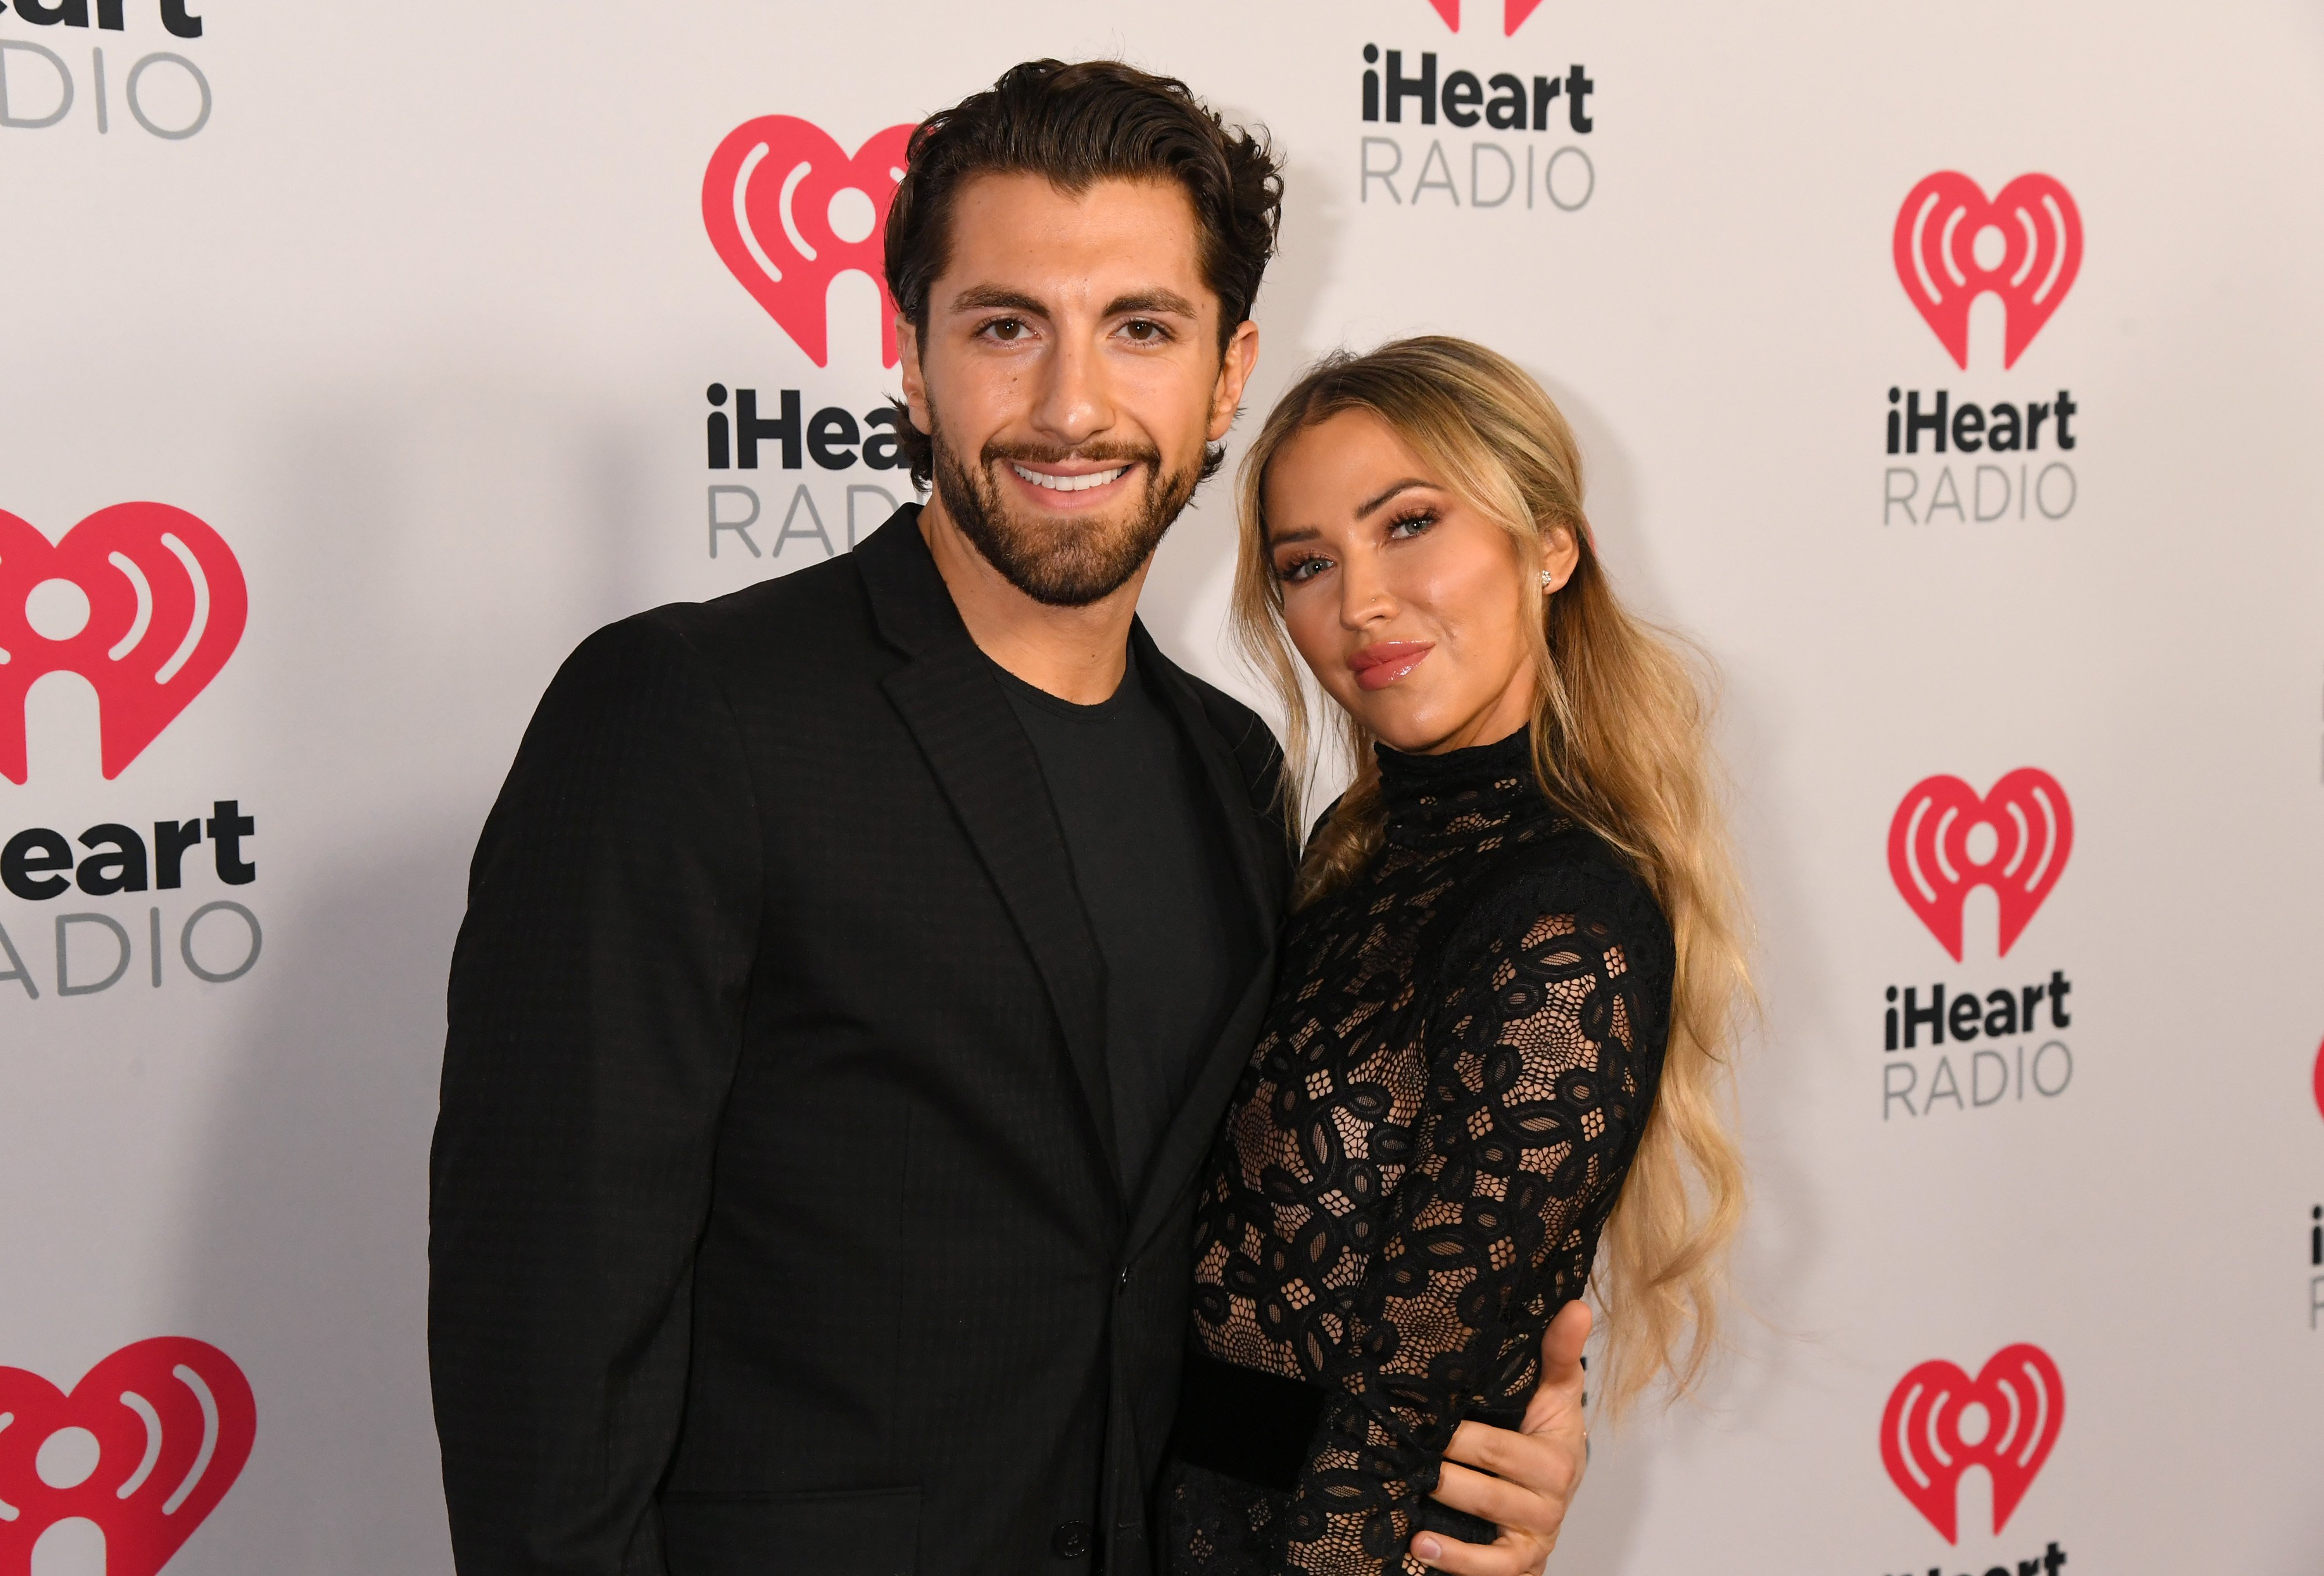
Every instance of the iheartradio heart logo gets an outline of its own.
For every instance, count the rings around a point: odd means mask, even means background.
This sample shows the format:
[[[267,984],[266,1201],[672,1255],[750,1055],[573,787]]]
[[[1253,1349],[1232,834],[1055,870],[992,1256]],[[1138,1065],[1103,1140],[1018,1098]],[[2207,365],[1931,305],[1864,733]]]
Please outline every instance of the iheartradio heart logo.
[[[41,1535],[61,1521],[83,1517],[102,1531],[106,1576],[155,1576],[231,1488],[249,1457],[256,1430],[254,1399],[245,1376],[224,1352],[197,1340],[163,1336],[126,1346],[91,1369],[69,1396],[37,1374],[0,1367],[0,1576],[28,1576]]]
[[[2062,183],[2039,173],[2018,176],[1988,202],[1978,184],[1959,171],[1940,171],[1916,184],[1898,212],[1893,240],[1895,266],[1904,289],[1958,365],[1968,368],[1970,306],[1977,296],[1990,291],[2000,298],[2006,309],[2005,369],[2013,364],[2061,302],[2076,278],[2082,254],[2082,229],[2078,209]]]
[[[92,685],[99,700],[102,776],[114,779],[176,718],[217,673],[236,648],[247,618],[247,592],[240,567],[224,540],[199,518],[167,504],[132,502],[88,516],[54,545],[25,521],[0,511],[0,776],[22,786],[29,775],[24,703],[33,681],[54,671],[77,672]]]
[[[748,121],[725,136],[710,161],[703,186],[703,216],[712,243],[731,272],[818,367],[827,365],[827,290],[834,277],[851,269],[868,273],[881,290],[883,366],[898,364],[893,307],[884,281],[882,232],[904,166],[912,125],[894,125],[873,135],[852,158],[819,127],[794,116],[770,115]]]
[[[1888,862],[1896,889],[1957,963],[1963,959],[1963,911],[1969,890],[1983,885],[1995,892],[1999,914],[1997,951],[2005,956],[2055,885],[2072,849],[2072,817],[2068,799],[2053,777],[2035,768],[2021,768],[2004,776],[1982,799],[1965,780],[1948,775],[1931,776],[1914,786],[1896,808],[1888,835]]]
[[[1958,1543],[1958,1481],[1969,1466],[1985,1467],[1991,1481],[1995,1535],[2001,1532],[2051,1452],[2061,1427],[2064,1405],[2063,1382],[2054,1361],[2040,1347],[2023,1343],[2007,1346],[1991,1358],[1974,1380],[1954,1363],[1940,1359],[1923,1363],[1906,1374],[1890,1395],[1882,1423],[1881,1446],[1884,1463],[1896,1487],[1950,1543]]]
[[[1539,5],[1543,0],[1504,0],[1505,35],[1513,35]],[[1462,0],[1428,0],[1432,6],[1453,32],[1460,31]]]

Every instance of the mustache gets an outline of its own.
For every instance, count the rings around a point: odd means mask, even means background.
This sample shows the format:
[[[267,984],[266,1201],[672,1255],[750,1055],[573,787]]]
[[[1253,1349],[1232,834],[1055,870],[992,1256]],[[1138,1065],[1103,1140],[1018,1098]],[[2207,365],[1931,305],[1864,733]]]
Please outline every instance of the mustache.
[[[1009,460],[1029,465],[1058,465],[1075,461],[1097,465],[1145,464],[1157,477],[1161,474],[1160,455],[1154,446],[1116,442],[1100,442],[1077,445],[1046,445],[993,440],[984,444],[980,454],[980,465],[987,469]]]

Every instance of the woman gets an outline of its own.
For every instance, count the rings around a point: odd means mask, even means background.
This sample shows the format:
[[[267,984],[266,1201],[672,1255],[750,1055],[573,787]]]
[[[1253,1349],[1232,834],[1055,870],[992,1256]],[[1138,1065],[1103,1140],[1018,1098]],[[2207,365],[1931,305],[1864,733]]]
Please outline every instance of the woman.
[[[1729,865],[1711,782],[1702,703],[1686,666],[1618,604],[1594,551],[1572,434],[1540,386],[1509,361],[1463,340],[1420,337],[1324,361],[1283,398],[1244,462],[1236,606],[1239,633],[1282,692],[1294,761],[1308,759],[1305,704],[1286,641],[1336,704],[1359,769],[1352,787],[1318,822],[1301,866],[1273,1009],[1238,1091],[1199,1203],[1194,1345],[1164,1495],[1175,1572],[1415,1572],[1447,1535],[1490,1544],[1496,1529],[1429,1498],[1461,1419],[1513,1423],[1535,1381],[1544,1327],[1598,1273],[1609,1323],[1604,1398],[1618,1409],[1659,1376],[1684,1388],[1710,1350],[1720,1255],[1740,1215],[1743,1175],[1717,1096],[1733,1009],[1747,987]]]

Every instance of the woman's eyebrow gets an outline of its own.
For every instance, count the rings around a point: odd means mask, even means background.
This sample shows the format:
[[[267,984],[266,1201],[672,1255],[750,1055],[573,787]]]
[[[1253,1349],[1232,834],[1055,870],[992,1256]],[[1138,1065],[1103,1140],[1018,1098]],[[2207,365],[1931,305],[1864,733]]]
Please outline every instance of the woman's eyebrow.
[[[1431,483],[1422,478],[1413,477],[1397,481],[1378,495],[1361,503],[1355,512],[1355,518],[1360,520],[1376,511],[1402,493],[1413,488],[1433,486]]]

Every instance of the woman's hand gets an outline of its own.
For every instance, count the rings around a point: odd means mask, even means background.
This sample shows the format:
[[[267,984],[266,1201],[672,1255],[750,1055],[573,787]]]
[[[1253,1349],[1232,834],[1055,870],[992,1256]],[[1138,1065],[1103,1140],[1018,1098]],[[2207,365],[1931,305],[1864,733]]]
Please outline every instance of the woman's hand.
[[[1563,1308],[1545,1334],[1541,1377],[1518,1433],[1464,1421],[1455,1433],[1434,1498],[1446,1505],[1498,1524],[1501,1535],[1491,1545],[1475,1545],[1426,1532],[1413,1538],[1411,1553],[1432,1568],[1460,1576],[1539,1576],[1555,1545],[1565,1515],[1586,1468],[1587,1450],[1582,1358],[1592,1315],[1578,1298]]]

